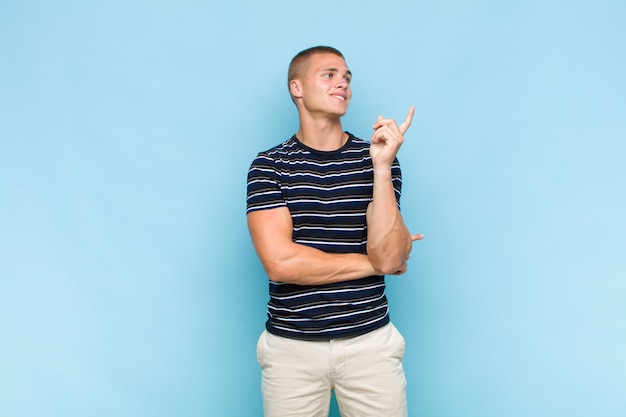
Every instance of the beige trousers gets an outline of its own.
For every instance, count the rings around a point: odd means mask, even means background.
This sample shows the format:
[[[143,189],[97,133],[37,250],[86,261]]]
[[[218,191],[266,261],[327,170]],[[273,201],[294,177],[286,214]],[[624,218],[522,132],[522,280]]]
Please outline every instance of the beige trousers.
[[[264,330],[257,343],[257,358],[262,370],[262,390],[264,402],[264,416],[269,417],[328,417],[331,394],[333,388],[342,417],[407,417],[406,382],[402,364],[405,348],[404,339],[392,323],[362,336],[324,341],[302,341],[276,336]]]

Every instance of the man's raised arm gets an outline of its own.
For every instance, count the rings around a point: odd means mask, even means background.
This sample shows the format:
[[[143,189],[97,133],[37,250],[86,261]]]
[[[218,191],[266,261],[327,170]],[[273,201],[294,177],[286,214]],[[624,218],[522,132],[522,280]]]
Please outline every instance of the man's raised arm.
[[[374,132],[371,138],[370,153],[374,167],[373,198],[367,210],[367,220],[368,236],[367,251],[371,264],[378,270],[386,274],[402,273],[406,271],[406,265],[412,246],[412,241],[422,239],[420,234],[411,235],[404,222],[396,201],[395,191],[393,186],[391,169],[398,151],[404,140],[404,135],[410,126],[414,113],[414,107],[411,107],[404,121],[399,127],[393,119],[385,119],[381,115],[373,126]]]

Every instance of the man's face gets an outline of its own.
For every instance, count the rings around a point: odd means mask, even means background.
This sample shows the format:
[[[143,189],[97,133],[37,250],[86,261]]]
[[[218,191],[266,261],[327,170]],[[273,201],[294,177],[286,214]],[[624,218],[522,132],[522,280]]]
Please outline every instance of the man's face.
[[[298,80],[300,87],[300,96],[302,100],[303,110],[313,113],[323,113],[338,116],[343,116],[346,112],[352,95],[350,87],[350,83],[352,76],[346,64],[344,59],[334,54],[326,53],[314,54],[309,60],[307,73],[302,79]]]

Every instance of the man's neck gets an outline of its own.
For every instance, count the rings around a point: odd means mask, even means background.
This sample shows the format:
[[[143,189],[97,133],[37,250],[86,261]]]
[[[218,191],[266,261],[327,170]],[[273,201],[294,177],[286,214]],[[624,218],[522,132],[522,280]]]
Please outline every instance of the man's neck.
[[[300,118],[300,127],[296,135],[302,143],[311,148],[322,151],[332,151],[341,148],[347,141],[348,135],[344,133],[340,119],[312,120],[314,119],[304,120]]]

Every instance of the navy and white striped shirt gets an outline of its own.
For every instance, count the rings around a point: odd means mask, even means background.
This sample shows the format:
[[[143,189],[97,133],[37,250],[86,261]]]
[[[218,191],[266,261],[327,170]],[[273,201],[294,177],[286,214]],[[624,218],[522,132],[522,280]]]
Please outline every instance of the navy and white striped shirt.
[[[349,139],[343,147],[335,151],[318,151],[304,145],[295,136],[268,151],[259,153],[249,169],[247,191],[247,212],[284,207],[289,209],[293,222],[292,241],[331,253],[366,253],[367,236],[366,221],[366,209],[372,199],[373,183],[373,168],[369,150],[369,142],[359,139],[348,133]],[[324,285],[308,286],[270,282],[267,328],[271,333],[296,339],[315,340],[357,336],[381,327],[389,322],[384,276],[372,276],[355,280]],[[392,166],[392,179],[398,205],[402,186],[400,168],[397,159]]]

